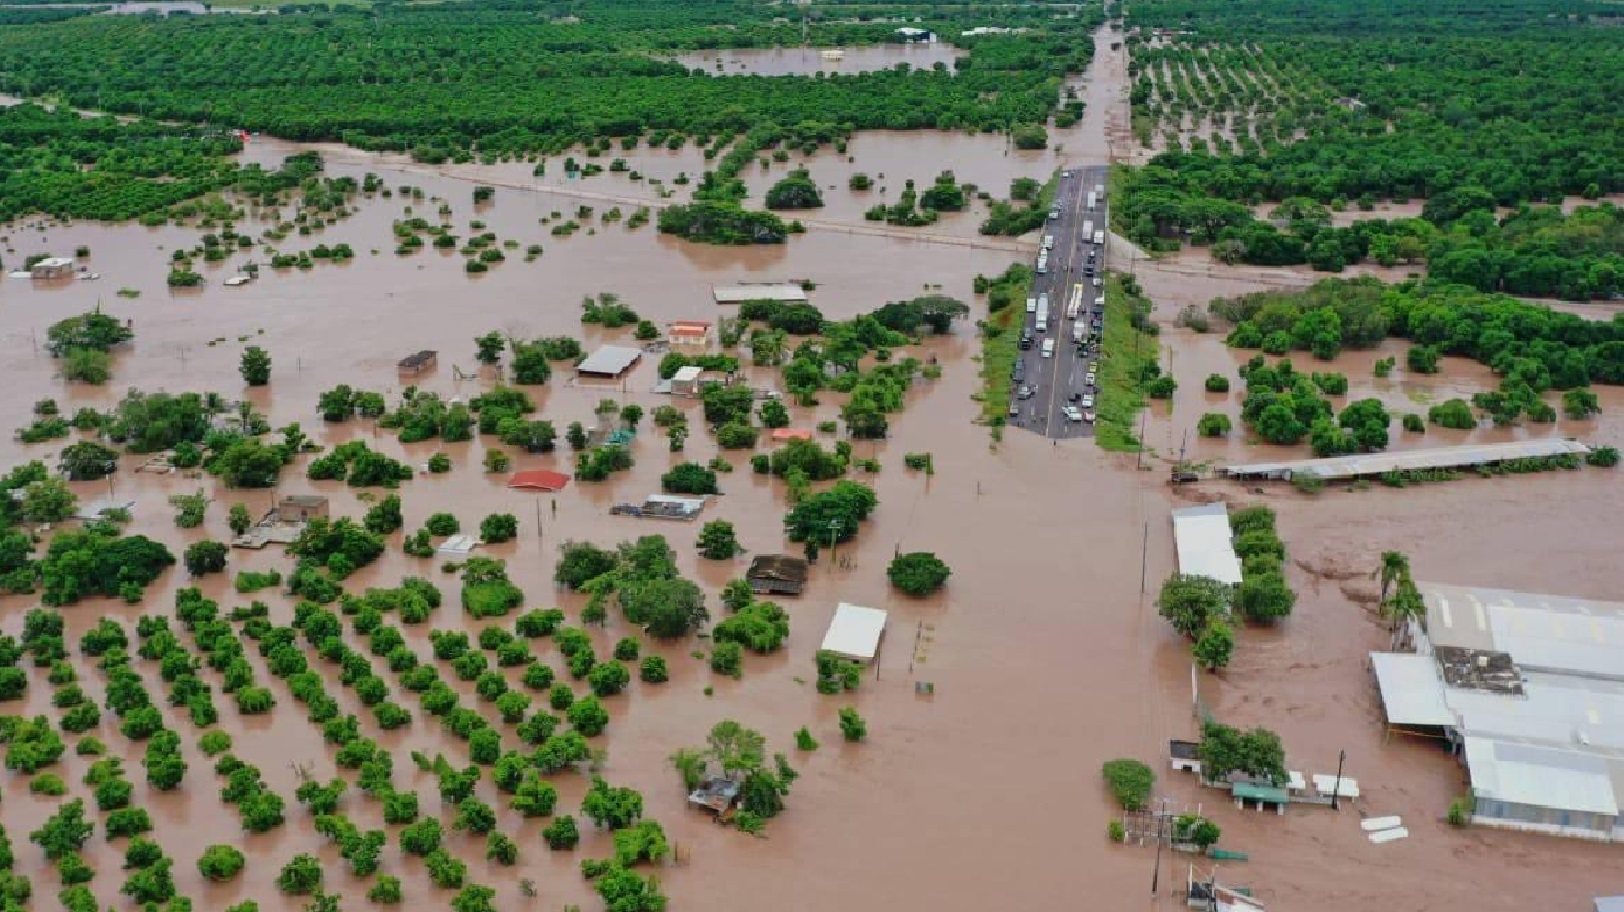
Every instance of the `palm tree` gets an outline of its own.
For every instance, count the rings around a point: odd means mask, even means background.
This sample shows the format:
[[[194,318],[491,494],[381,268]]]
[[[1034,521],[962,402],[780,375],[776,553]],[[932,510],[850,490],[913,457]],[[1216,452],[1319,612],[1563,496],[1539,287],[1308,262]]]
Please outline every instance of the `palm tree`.
[[[1372,576],[1380,576],[1380,596],[1379,605],[1385,610],[1387,605],[1389,592],[1396,582],[1410,578],[1409,558],[1403,552],[1393,551],[1384,551],[1381,556],[1381,566]]]
[[[1408,646],[1408,632],[1411,628],[1409,620],[1424,617],[1426,612],[1425,601],[1415,584],[1407,574],[1399,579],[1392,599],[1387,605],[1387,612],[1391,620],[1395,647]]]

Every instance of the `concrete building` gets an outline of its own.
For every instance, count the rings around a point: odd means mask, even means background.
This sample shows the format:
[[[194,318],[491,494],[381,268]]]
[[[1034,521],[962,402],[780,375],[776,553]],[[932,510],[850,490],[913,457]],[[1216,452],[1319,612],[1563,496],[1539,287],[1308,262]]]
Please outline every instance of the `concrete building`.
[[[787,555],[774,554],[753,556],[745,577],[754,593],[776,595],[801,595],[809,575],[809,565],[806,560]]]
[[[75,262],[72,258],[58,257],[48,257],[37,262],[29,267],[29,276],[33,279],[54,279],[74,276]]]
[[[670,388],[671,395],[692,398],[696,398],[701,394],[702,388],[701,378],[704,373],[704,369],[696,365],[687,365],[678,369],[671,379]]]
[[[1233,547],[1233,537],[1226,506],[1223,502],[1171,511],[1180,574],[1205,576],[1230,585],[1239,585],[1242,581],[1241,562]]]
[[[1441,738],[1460,757],[1470,775],[1473,824],[1606,841],[1624,841],[1620,807],[1624,794],[1624,604],[1489,589],[1419,583],[1426,606],[1425,616],[1409,623],[1415,653],[1371,653],[1371,660],[1390,732]]]
[[[276,506],[277,521],[287,523],[306,522],[315,517],[327,518],[330,514],[329,498],[321,495],[285,495],[278,502]]]

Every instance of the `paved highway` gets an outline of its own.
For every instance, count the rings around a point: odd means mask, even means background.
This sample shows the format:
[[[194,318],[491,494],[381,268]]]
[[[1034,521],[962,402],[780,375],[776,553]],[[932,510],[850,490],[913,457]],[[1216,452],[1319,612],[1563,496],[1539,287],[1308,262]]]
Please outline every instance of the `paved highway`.
[[[1083,397],[1096,395],[1096,388],[1085,381],[1097,353],[1098,329],[1093,322],[1102,315],[1094,311],[1094,301],[1103,295],[1103,289],[1094,285],[1095,277],[1103,276],[1104,248],[1082,232],[1090,222],[1095,232],[1106,232],[1106,201],[1096,197],[1094,209],[1088,208],[1088,194],[1107,183],[1105,166],[1072,168],[1061,176],[1052,209],[1058,217],[1046,223],[1042,233],[1053,238],[1044,274],[1035,277],[1032,296],[1048,295],[1048,320],[1045,332],[1037,332],[1036,313],[1025,313],[1024,327],[1032,346],[1020,352],[1016,381],[1012,385],[1012,406],[1019,412],[1008,419],[1011,425],[1054,438],[1092,437],[1094,424],[1069,420],[1064,412],[1068,406],[1090,413]],[[1073,341],[1075,325],[1082,325],[1093,339],[1084,355]],[[1075,294],[1082,302],[1075,321],[1066,317],[1068,305]],[[1053,357],[1042,357],[1045,340],[1053,340]]]

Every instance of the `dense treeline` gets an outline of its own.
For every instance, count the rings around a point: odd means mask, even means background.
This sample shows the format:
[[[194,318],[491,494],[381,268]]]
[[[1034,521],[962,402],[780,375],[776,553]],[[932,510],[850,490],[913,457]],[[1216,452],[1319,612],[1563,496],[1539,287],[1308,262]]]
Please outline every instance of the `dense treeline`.
[[[1195,242],[1215,242],[1226,228],[1257,231],[1237,257],[1250,262],[1316,262],[1309,252],[1245,252],[1275,245],[1245,207],[1301,197],[1331,207],[1454,196],[1468,205],[1447,205],[1424,216],[1441,229],[1467,211],[1624,191],[1624,61],[1624,31],[1602,24],[1618,14],[1603,6],[1563,0],[1513,0],[1488,4],[1281,3],[1213,4],[1196,0],[1155,0],[1130,7],[1129,25],[1147,29],[1184,27],[1199,17],[1199,35],[1181,35],[1173,52],[1138,37],[1134,97],[1137,121],[1199,112],[1233,128],[1235,145],[1215,134],[1213,147],[1198,137],[1127,176],[1114,214],[1119,228],[1142,243],[1166,248],[1188,233]],[[1587,298],[1616,292],[1616,280],[1574,277],[1594,265],[1593,260],[1558,268],[1504,265],[1494,282],[1474,281],[1480,287]],[[1188,58],[1206,71],[1198,81],[1180,68],[1177,86],[1168,84],[1163,70]],[[1327,244],[1316,266],[1334,270],[1358,257],[1333,257]],[[1615,232],[1611,246],[1590,244],[1586,256],[1618,254]],[[1581,231],[1556,231],[1559,247]],[[1246,115],[1274,119],[1267,126],[1248,123]]]
[[[1344,347],[1371,348],[1388,336],[1411,340],[1406,367],[1416,373],[1435,373],[1439,356],[1469,357],[1491,368],[1501,379],[1499,392],[1477,394],[1473,402],[1499,424],[1508,424],[1525,414],[1534,420],[1554,420],[1556,410],[1539,398],[1550,390],[1574,391],[1591,384],[1624,385],[1624,314],[1599,322],[1504,296],[1435,281],[1405,283],[1389,286],[1366,277],[1358,280],[1327,279],[1301,292],[1263,292],[1232,299],[1217,299],[1209,306],[1212,314],[1236,324],[1227,341],[1233,346],[1280,354],[1304,349],[1323,359],[1333,357]],[[1298,437],[1312,426],[1311,416],[1298,415]],[[1244,415],[1250,421],[1260,420],[1268,401]],[[1288,385],[1312,393],[1312,388],[1287,377]],[[1298,393],[1299,400],[1312,405],[1314,396]],[[1563,408],[1571,414],[1586,410],[1569,408],[1565,399]]]
[[[848,76],[715,78],[658,57],[658,52],[691,47],[799,44],[799,23],[772,21],[782,10],[763,3],[683,3],[647,6],[601,3],[568,4],[553,12],[570,20],[542,20],[533,8],[484,3],[449,7],[384,5],[371,10],[274,17],[183,17],[154,22],[107,16],[0,33],[0,87],[25,95],[60,93],[77,105],[179,120],[217,122],[301,140],[341,140],[364,148],[409,150],[428,160],[476,148],[485,156],[555,151],[602,136],[634,136],[656,128],[702,136],[740,133],[762,122],[797,123],[809,114],[854,129],[999,129],[1044,121],[1057,104],[1054,78],[1087,62],[1092,46],[1075,38],[1093,19],[1061,19],[1041,34],[973,40],[972,55],[957,71],[896,69]],[[814,40],[879,40],[891,34],[896,25],[820,23],[813,26]]]

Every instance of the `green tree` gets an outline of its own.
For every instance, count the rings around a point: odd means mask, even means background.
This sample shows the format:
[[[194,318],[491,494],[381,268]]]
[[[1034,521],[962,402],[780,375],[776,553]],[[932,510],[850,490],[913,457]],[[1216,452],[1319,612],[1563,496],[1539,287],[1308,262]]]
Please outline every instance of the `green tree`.
[[[117,471],[118,455],[117,451],[93,441],[80,441],[65,447],[60,455],[59,468],[69,481],[99,480]]]
[[[41,846],[48,860],[57,860],[71,853],[78,853],[95,829],[93,824],[85,820],[83,799],[75,799],[63,805],[38,829],[30,832],[30,841]]]
[[[497,363],[500,359],[503,350],[508,344],[500,332],[493,331],[474,339],[476,346],[476,359],[482,364],[488,365]]]
[[[1124,810],[1133,811],[1144,809],[1149,799],[1156,777],[1149,766],[1138,760],[1130,759],[1117,759],[1106,762],[1102,768],[1102,773],[1115,798]]]
[[[60,522],[74,515],[78,505],[77,498],[62,479],[47,478],[28,484],[23,490],[21,508],[22,518],[28,522],[42,524]]]
[[[498,543],[510,540],[517,536],[518,523],[514,514],[492,514],[484,518],[481,524],[481,540],[487,543]]]
[[[1254,620],[1272,620],[1289,615],[1297,597],[1278,572],[1249,574],[1236,589],[1235,604],[1243,614]]]
[[[866,723],[853,707],[842,707],[838,713],[840,729],[845,740],[852,742],[862,741],[867,735]]]
[[[253,519],[246,506],[241,503],[234,503],[230,508],[228,515],[228,525],[234,535],[244,535],[253,524]]]
[[[729,560],[742,551],[736,539],[733,524],[724,520],[713,520],[704,524],[698,538],[698,548],[702,557],[712,560]]]
[[[1164,582],[1157,599],[1158,612],[1168,620],[1180,634],[1193,639],[1197,638],[1214,618],[1222,618],[1227,614],[1231,596],[1230,587],[1220,581],[1201,575],[1175,574]]]
[[[222,572],[226,567],[229,549],[224,543],[205,540],[194,543],[187,548],[184,555],[184,564],[190,576],[197,577],[207,574]]]
[[[1207,413],[1202,415],[1197,424],[1198,433],[1205,437],[1222,437],[1227,435],[1232,428],[1232,423],[1228,416],[1220,413]]]
[[[1228,665],[1233,653],[1235,643],[1233,631],[1228,622],[1221,618],[1213,617],[1207,624],[1192,646],[1192,654],[1196,661],[1208,670],[1213,671]]]
[[[907,594],[915,596],[926,596],[940,589],[946,582],[952,570],[932,552],[915,552],[899,555],[890,563],[887,573],[892,585]]]
[[[1256,728],[1246,732],[1217,722],[1207,722],[1203,727],[1203,735],[1197,752],[1202,762],[1202,775],[1209,781],[1223,782],[1227,780],[1231,771],[1278,784],[1287,781],[1287,772],[1284,765],[1284,750],[1278,735],[1266,729]]]
[[[250,386],[264,386],[269,383],[272,365],[271,358],[265,350],[257,346],[248,346],[241,355],[239,370],[245,382]]]
[[[229,880],[237,876],[245,865],[245,855],[238,849],[230,845],[215,844],[205,849],[197,863],[200,874],[209,881],[219,882]]]

